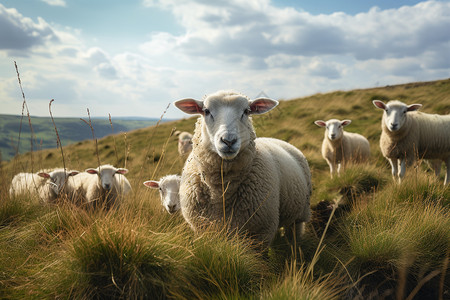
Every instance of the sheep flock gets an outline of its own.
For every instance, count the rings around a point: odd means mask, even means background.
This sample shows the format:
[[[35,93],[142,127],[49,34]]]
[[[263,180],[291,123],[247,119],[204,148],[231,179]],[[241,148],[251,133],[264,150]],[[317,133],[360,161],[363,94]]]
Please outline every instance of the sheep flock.
[[[229,230],[250,237],[257,248],[268,249],[280,228],[284,228],[287,238],[300,242],[305,224],[311,217],[310,201],[312,190],[311,173],[307,159],[299,149],[283,140],[267,137],[257,137],[252,122],[252,116],[267,113],[278,105],[278,101],[268,98],[250,99],[244,95],[231,91],[219,91],[199,100],[188,98],[175,101],[174,105],[186,114],[199,116],[192,133],[178,131],[178,151],[185,164],[179,174],[167,175],[157,180],[148,180],[143,183],[147,187],[159,190],[162,205],[169,214],[180,213],[195,233],[212,224],[222,224]],[[435,115],[419,112],[421,104],[408,105],[396,100],[386,103],[374,99],[373,104],[377,109],[382,109],[380,147],[382,154],[390,163],[394,180],[400,184],[408,166],[428,159],[438,174],[442,162],[446,164],[445,186],[450,183],[450,115]],[[12,178],[9,193],[11,198],[29,194],[44,203],[54,203],[61,198],[87,207],[96,208],[100,206],[110,208],[119,205],[133,190],[126,176],[129,170],[106,164],[82,172],[60,168],[29,173],[19,173]],[[331,176],[340,176],[340,172],[349,164],[365,164],[370,158],[370,145],[368,139],[360,134],[343,130],[353,121],[347,120],[328,119],[328,121],[318,120],[313,123],[325,129],[322,145],[322,155],[329,166]]]

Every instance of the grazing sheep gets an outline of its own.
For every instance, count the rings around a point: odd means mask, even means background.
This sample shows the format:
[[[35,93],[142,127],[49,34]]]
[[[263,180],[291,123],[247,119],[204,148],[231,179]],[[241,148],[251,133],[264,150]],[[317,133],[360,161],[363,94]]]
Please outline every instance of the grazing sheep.
[[[193,137],[193,149],[183,168],[179,194],[182,214],[195,231],[206,224],[217,222],[226,224],[231,231],[235,230],[248,235],[264,250],[270,245],[279,227],[283,227],[291,234],[296,233],[296,237],[300,237],[304,224],[310,217],[311,174],[306,158],[297,148],[281,140],[270,138],[257,138],[252,125],[251,115],[268,112],[279,103],[275,100],[264,98],[250,100],[245,96],[232,92],[220,91],[206,97],[204,101],[185,99],[174,102],[176,107],[188,114],[200,114]]]
[[[81,197],[84,202],[94,206],[104,205],[108,208],[115,205],[118,197],[128,194],[131,190],[131,186],[124,174],[128,173],[128,170],[123,168],[116,168],[112,165],[106,164],[95,169],[93,168],[86,169],[85,172],[81,173],[74,178],[73,184],[74,196],[73,194],[74,201]]]
[[[178,136],[178,151],[180,156],[184,156],[189,154],[192,150],[192,134],[191,134],[187,132],[181,132]]]
[[[167,175],[163,177],[158,181],[145,181],[143,184],[148,187],[154,189],[159,189],[161,201],[162,204],[169,214],[172,214],[178,211],[180,208],[179,188],[180,186],[181,176],[177,175]]]
[[[69,178],[72,178],[79,173],[79,171],[73,170],[70,171],[61,168],[51,171],[42,171],[35,173],[20,173],[14,176],[9,192],[11,197],[23,194],[28,194],[33,196],[37,196],[44,202],[50,202],[55,200],[60,195],[69,193]]]
[[[341,168],[341,165],[343,170],[349,162],[357,163],[367,161],[370,155],[370,145],[367,139],[363,136],[359,134],[344,131],[344,127],[350,124],[352,120],[346,120],[342,121],[335,119],[331,119],[327,121],[318,120],[314,122],[317,126],[326,128],[322,146],[322,155],[329,165],[331,177],[337,172],[339,176]]]
[[[392,168],[392,173],[394,180],[398,177],[399,183],[404,176],[407,166],[421,159],[432,160],[436,173],[438,168],[437,160],[443,161],[446,165],[447,171],[444,183],[446,186],[450,180],[450,115],[446,115],[428,114],[416,111],[423,105],[419,104],[408,105],[396,100],[390,101],[386,104],[379,100],[374,100],[373,103],[376,107],[384,110],[382,121],[382,130],[380,140],[380,146],[383,156],[389,160]]]

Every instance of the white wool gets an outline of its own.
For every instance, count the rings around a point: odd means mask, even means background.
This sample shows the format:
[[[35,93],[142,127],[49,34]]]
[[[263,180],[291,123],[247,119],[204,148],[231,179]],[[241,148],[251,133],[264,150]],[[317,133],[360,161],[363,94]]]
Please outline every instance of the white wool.
[[[450,115],[442,115],[422,113],[417,111],[423,105],[419,104],[408,105],[396,100],[390,101],[386,104],[379,100],[374,100],[373,103],[376,107],[384,110],[381,124],[382,130],[380,141],[380,146],[383,156],[388,159],[391,165],[393,178],[401,181],[406,171],[406,167],[422,159],[431,160],[435,170],[440,169],[438,161],[445,162],[447,170],[444,184],[449,184],[450,180]]]
[[[339,174],[341,169],[344,169],[348,163],[359,163],[367,161],[370,156],[370,145],[368,140],[363,136],[359,134],[344,131],[344,127],[350,124],[352,120],[345,120],[343,121],[335,119],[331,119],[327,121],[317,120],[315,124],[326,129],[322,145],[322,155],[329,165],[331,177],[337,173]]]
[[[279,227],[285,227],[291,234],[295,231],[299,238],[305,223],[310,217],[311,174],[305,157],[297,148],[281,140],[268,138],[256,138],[250,115],[264,113],[275,107],[279,102],[266,98],[260,98],[253,100],[234,92],[220,91],[207,97],[202,101],[191,99],[185,99],[174,102],[177,107],[186,113],[202,115],[197,122],[193,138],[193,150],[187,160],[183,169],[180,190],[181,210],[186,221],[196,230],[209,223],[226,224],[229,230],[237,230],[250,236],[263,248],[270,245]]]

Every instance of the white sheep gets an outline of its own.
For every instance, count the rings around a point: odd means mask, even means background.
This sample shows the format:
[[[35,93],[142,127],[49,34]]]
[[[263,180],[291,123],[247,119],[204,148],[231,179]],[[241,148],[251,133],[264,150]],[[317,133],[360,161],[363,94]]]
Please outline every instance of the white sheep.
[[[178,136],[178,151],[180,156],[187,156],[192,150],[192,134],[188,132],[181,132]]]
[[[124,175],[129,171],[123,168],[116,168],[112,165],[106,164],[107,165],[102,165],[97,168],[89,168],[75,177],[73,181],[73,187],[74,193],[72,196],[76,202],[80,197],[83,202],[93,206],[105,205],[108,208],[116,204],[117,202],[117,198],[128,194],[131,190],[131,186],[128,180]]]
[[[143,184],[148,187],[154,189],[159,189],[161,201],[162,204],[169,214],[172,214],[176,212],[180,209],[180,205],[179,190],[181,180],[181,176],[177,175],[167,175],[163,177],[158,181],[149,180],[151,181],[145,181]]]
[[[332,178],[337,171],[338,176],[341,169],[344,169],[347,164],[351,162],[356,163],[367,161],[370,155],[370,145],[368,140],[363,136],[359,134],[344,131],[344,127],[350,124],[352,120],[346,120],[342,121],[335,119],[331,119],[327,121],[318,120],[314,122],[317,126],[326,128],[324,138],[322,144],[322,156],[327,162],[330,168],[330,173]]]
[[[390,101],[386,104],[379,100],[374,100],[373,103],[377,108],[384,110],[382,121],[382,130],[380,140],[380,146],[383,156],[388,159],[391,165],[394,179],[398,178],[399,183],[405,174],[406,167],[417,161],[422,159],[433,160],[432,162],[436,171],[438,165],[436,160],[443,161],[446,165],[447,171],[444,183],[446,186],[450,180],[450,115],[446,115],[428,114],[416,111],[423,105],[419,104],[408,105],[399,101],[395,100]]]
[[[28,194],[32,196],[37,196],[44,202],[50,202],[55,200],[60,195],[69,193],[69,179],[78,174],[80,172],[75,170],[68,171],[61,168],[59,168],[52,171],[40,171],[36,173],[20,173],[14,176],[9,192],[11,197],[23,194]]]
[[[226,224],[228,230],[235,230],[248,235],[263,249],[269,247],[279,227],[283,227],[289,232],[299,237],[303,231],[304,223],[310,219],[311,174],[306,158],[297,148],[281,140],[270,138],[257,138],[252,125],[251,115],[268,112],[279,103],[275,100],[264,98],[251,100],[239,93],[220,91],[206,97],[203,101],[184,99],[175,102],[176,107],[188,114],[200,114],[193,136],[193,149],[183,168],[179,194],[182,214],[194,231],[209,223]]]

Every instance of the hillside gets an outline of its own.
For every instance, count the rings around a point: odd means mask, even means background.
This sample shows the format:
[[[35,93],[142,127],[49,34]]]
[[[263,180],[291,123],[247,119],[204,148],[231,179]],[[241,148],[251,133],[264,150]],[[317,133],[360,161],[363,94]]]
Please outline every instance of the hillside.
[[[280,105],[268,114],[254,117],[254,125],[258,136],[275,137],[290,142],[304,152],[310,162],[313,172],[325,172],[328,168],[320,153],[323,130],[312,123],[318,119],[326,120],[332,118],[354,120],[345,130],[362,134],[370,140],[374,161],[384,162],[379,150],[380,122],[382,113],[374,107],[371,101],[375,99],[385,100],[398,99],[407,103],[423,103],[422,111],[429,113],[450,114],[450,80],[414,83],[376,88],[347,91],[339,91],[286,101],[281,100]],[[109,163],[130,169],[130,176],[141,173],[158,176],[168,173],[180,172],[183,162],[178,158],[176,139],[170,136],[172,130],[193,131],[196,117],[186,119],[162,123],[158,126],[154,126],[109,136],[98,140],[98,152],[101,163]],[[87,125],[79,121],[80,130],[70,129],[71,123],[67,126],[56,121],[63,143],[71,133],[82,131],[89,139],[63,148],[67,167],[80,170],[97,165],[96,147],[92,139],[92,133]],[[3,164],[9,170],[19,162],[22,170],[62,166],[61,152],[57,149],[49,149],[24,155],[14,163]],[[109,121],[95,125],[95,136],[112,133]],[[113,120],[115,133],[124,129],[121,122]],[[56,145],[53,126],[53,138],[49,137],[46,141]],[[40,132],[39,125],[32,120],[35,133]],[[27,127],[25,123],[22,128]]]
[[[179,213],[170,215],[162,209],[158,191],[146,188],[142,183],[149,179],[157,179],[166,174],[180,173],[184,162],[178,155],[175,130],[192,131],[197,118],[187,118],[105,137],[97,141],[85,140],[62,148],[28,152],[0,165],[0,294],[0,298],[11,299],[37,298],[114,299],[305,299],[320,300],[355,299],[447,299],[450,294],[449,258],[450,240],[450,187],[443,187],[443,174],[437,179],[426,164],[408,170],[402,185],[392,182],[389,164],[381,155],[379,148],[381,111],[373,106],[372,99],[398,99],[408,103],[421,103],[423,112],[450,114],[450,79],[375,88],[334,92],[285,101],[268,114],[253,117],[253,122],[258,136],[276,137],[288,141],[303,151],[311,166],[313,187],[311,203],[312,219],[308,222],[305,235],[291,247],[281,230],[268,253],[258,253],[244,238],[226,234],[217,226],[194,233]],[[67,202],[45,205],[28,196],[10,197],[8,193],[10,180],[16,173],[60,166],[80,170],[100,164],[110,163],[118,167],[126,167],[133,190],[119,207],[110,211],[89,209]],[[329,169],[320,152],[324,131],[313,123],[317,119],[327,120],[332,118],[353,120],[346,130],[363,134],[370,140],[372,156],[368,163],[350,166],[338,177],[330,178]]]
[[[10,160],[16,153],[19,145],[19,153],[30,151],[31,143],[31,134],[30,123],[27,116],[20,116],[0,114],[0,146],[1,158],[4,160]],[[114,133],[125,132],[139,128],[147,127],[156,124],[157,119],[113,118],[113,129],[107,118],[93,118],[92,121],[96,137],[100,138]],[[78,118],[55,118],[55,123],[58,129],[61,141],[63,146],[67,146],[76,142],[93,138],[89,126]],[[33,133],[33,151],[56,147],[56,135],[52,121],[50,117],[36,117],[30,116]],[[20,144],[18,145],[19,132],[20,128]],[[22,118],[22,126],[20,125]]]

